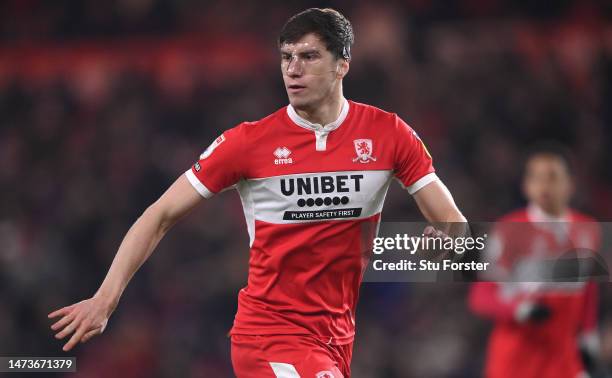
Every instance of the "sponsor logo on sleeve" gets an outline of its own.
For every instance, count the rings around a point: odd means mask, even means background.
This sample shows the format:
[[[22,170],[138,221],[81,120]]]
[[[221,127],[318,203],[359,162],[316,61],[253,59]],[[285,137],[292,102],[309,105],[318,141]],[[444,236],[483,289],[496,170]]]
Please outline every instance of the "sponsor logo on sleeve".
[[[201,154],[199,158],[201,160],[205,159],[210,156],[215,149],[222,143],[225,141],[225,137],[222,133],[216,140]]]
[[[431,155],[428,150],[426,146],[422,140],[416,132],[417,131],[412,130],[413,135],[414,135],[421,144],[424,150],[429,157],[430,159],[431,157]]]

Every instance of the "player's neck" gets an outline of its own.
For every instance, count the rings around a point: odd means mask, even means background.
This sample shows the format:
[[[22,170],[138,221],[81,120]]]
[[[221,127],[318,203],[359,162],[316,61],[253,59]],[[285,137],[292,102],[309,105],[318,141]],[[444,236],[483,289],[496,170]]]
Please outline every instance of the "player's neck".
[[[312,123],[324,126],[337,120],[341,112],[344,100],[341,90],[337,95],[335,95],[318,105],[311,108],[295,109],[297,114],[304,119]]]

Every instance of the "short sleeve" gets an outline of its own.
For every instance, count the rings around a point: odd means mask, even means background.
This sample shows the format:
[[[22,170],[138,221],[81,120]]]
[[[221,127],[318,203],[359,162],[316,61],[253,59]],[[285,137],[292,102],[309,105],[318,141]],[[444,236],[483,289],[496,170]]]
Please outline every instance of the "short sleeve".
[[[394,116],[395,120],[396,143],[394,168],[395,176],[411,195],[428,184],[438,179],[434,169],[431,156],[423,143],[415,131],[402,120],[398,116]]]
[[[192,186],[205,198],[210,198],[215,194],[236,184],[243,176],[243,172],[239,162],[242,156],[242,138],[240,125],[225,132],[212,142],[212,143],[200,156],[198,160],[185,174]]]

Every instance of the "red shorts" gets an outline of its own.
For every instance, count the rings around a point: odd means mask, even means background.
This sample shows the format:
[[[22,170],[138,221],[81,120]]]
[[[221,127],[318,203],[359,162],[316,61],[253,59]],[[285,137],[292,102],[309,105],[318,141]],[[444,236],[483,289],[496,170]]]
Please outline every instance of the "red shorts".
[[[231,357],[235,375],[240,378],[350,378],[350,365],[353,343],[342,345],[330,345],[311,336],[303,335],[231,335]]]

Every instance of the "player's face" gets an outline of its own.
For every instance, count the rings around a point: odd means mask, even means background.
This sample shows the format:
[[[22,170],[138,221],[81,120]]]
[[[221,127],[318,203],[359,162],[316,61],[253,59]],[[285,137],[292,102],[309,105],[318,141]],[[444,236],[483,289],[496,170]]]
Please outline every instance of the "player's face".
[[[563,210],[567,207],[573,193],[573,182],[566,166],[558,156],[542,154],[533,156],[527,163],[524,181],[524,191],[527,198],[530,202],[534,203],[551,215],[560,215]]]
[[[317,35],[310,32],[294,43],[286,43],[281,46],[281,68],[284,82],[291,105],[297,109],[308,110],[320,106],[337,94],[340,89],[341,80],[348,70],[348,63],[343,59],[338,59],[329,51]]]

